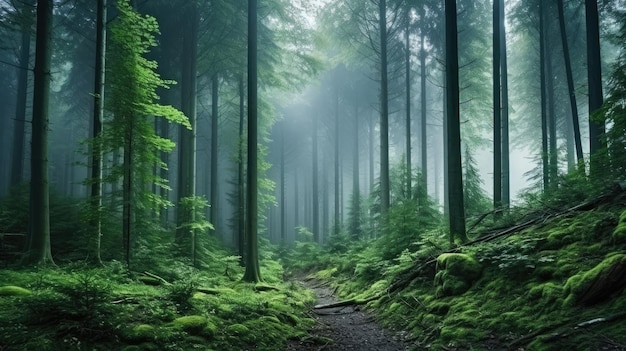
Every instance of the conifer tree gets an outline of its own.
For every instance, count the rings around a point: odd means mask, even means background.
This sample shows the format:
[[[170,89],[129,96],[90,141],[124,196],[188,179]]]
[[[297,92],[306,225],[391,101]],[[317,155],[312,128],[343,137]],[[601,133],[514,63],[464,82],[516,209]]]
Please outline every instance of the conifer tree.
[[[171,122],[190,127],[189,121],[183,113],[170,106],[158,105],[156,89],[160,87],[166,87],[173,82],[162,80],[155,71],[157,67],[156,62],[148,60],[145,56],[156,43],[154,35],[158,30],[158,24],[153,17],[142,15],[133,10],[128,0],[120,0],[117,4],[119,14],[111,29],[111,50],[109,78],[110,92],[110,109],[114,116],[104,134],[104,146],[111,151],[122,148],[124,157],[123,165],[113,170],[112,174],[122,178],[123,243],[126,263],[130,267],[131,249],[135,230],[140,228],[144,230],[150,226],[149,215],[158,213],[160,209],[169,204],[166,200],[148,191],[147,185],[154,184],[161,187],[167,187],[166,181],[153,172],[154,164],[165,167],[160,158],[160,152],[173,150],[174,142],[158,136],[148,117],[152,116],[164,118]],[[137,221],[142,225],[136,226]]]

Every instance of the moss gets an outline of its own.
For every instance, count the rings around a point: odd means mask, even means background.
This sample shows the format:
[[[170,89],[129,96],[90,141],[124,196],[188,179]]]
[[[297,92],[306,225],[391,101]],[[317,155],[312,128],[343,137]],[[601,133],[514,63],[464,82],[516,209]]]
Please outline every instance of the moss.
[[[564,289],[564,293],[566,297],[565,302],[566,305],[578,304],[585,305],[591,305],[603,301],[615,292],[624,288],[625,281],[622,277],[621,281],[615,281],[618,279],[612,279],[616,271],[618,276],[622,276],[625,269],[626,271],[626,254],[618,253],[614,253],[609,255],[600,263],[591,269],[583,273],[580,273],[569,278],[566,283]]]
[[[124,333],[125,339],[131,342],[137,343],[151,340],[155,337],[156,333],[156,329],[154,326],[146,324],[139,324],[134,326],[129,330]]]
[[[611,238],[613,242],[617,244],[621,244],[626,243],[626,210],[621,213],[621,214],[619,218],[619,222],[615,229],[614,230]]]
[[[187,316],[180,317],[175,319],[171,324],[174,328],[180,329],[191,334],[197,334],[203,331],[203,330],[207,325],[208,322],[206,317],[197,315],[191,315]]]
[[[444,253],[437,258],[437,267],[438,271],[435,277],[435,283],[438,287],[438,296],[456,296],[461,294],[469,289],[474,281],[480,277],[482,269],[481,265],[470,255],[458,253]]]
[[[232,324],[227,327],[226,330],[229,334],[242,335],[249,333],[249,328],[246,326],[242,324]]]
[[[30,295],[31,291],[27,289],[17,286],[1,286],[0,289],[0,296],[21,296]]]

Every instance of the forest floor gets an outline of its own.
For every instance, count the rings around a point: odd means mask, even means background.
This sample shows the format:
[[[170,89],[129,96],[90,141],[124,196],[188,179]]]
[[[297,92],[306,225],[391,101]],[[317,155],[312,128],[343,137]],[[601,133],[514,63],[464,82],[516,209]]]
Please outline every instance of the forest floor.
[[[384,329],[377,323],[373,315],[363,310],[357,304],[339,307],[316,309],[311,310],[311,316],[316,320],[316,325],[311,331],[309,337],[296,341],[290,341],[287,346],[286,351],[347,351],[351,350],[360,351],[401,351],[410,349],[410,344],[404,340],[409,335]],[[317,297],[316,305],[323,305],[335,303],[339,300],[332,290],[324,283],[316,280],[302,279],[301,283],[313,291]]]

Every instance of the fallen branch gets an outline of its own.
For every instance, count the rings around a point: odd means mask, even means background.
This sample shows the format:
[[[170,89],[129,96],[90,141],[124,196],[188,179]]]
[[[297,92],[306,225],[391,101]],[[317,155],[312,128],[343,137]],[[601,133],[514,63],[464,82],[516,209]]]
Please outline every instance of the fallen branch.
[[[144,271],[143,274],[149,277],[159,280],[162,284],[167,285],[172,285],[168,281],[163,278],[159,276],[146,271]]]

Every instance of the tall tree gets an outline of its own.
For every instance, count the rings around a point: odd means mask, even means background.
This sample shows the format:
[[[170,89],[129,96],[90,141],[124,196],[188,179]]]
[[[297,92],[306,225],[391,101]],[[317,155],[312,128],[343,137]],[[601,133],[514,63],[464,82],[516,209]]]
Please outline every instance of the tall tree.
[[[447,139],[448,151],[447,160],[448,170],[448,185],[450,240],[457,238],[463,241],[467,240],[465,228],[465,215],[464,211],[461,151],[459,82],[457,15],[456,0],[445,0],[445,8],[446,52],[445,56],[446,72]]]
[[[501,103],[502,111],[501,115],[502,121],[501,125],[502,129],[502,201],[502,205],[507,209],[510,204],[510,164],[509,131],[509,108],[508,85],[508,70],[507,47],[505,20],[505,4],[504,0],[500,0],[500,50],[501,52],[500,57],[501,71],[500,69],[501,79]]]
[[[594,113],[600,109],[603,103],[602,80],[601,64],[599,30],[598,7],[596,0],[585,0],[586,20],[587,56],[587,66],[589,93],[589,122],[590,154],[593,156],[604,147],[602,137],[604,133],[605,129],[604,123],[593,119]],[[590,164],[590,173],[597,174],[601,166],[594,162],[592,156],[592,161]]]
[[[569,100],[570,104],[572,122],[576,152],[576,159],[579,166],[584,168],[584,159],[579,125],[578,110],[575,93],[570,52],[569,47],[565,23],[564,7],[563,0],[557,0],[557,5],[559,24],[565,67]]]
[[[29,227],[30,231],[29,249],[25,259],[25,263],[36,264],[53,264],[50,241],[50,218],[49,197],[48,164],[49,96],[50,96],[52,27],[53,5],[53,0],[37,0],[37,23],[34,74],[33,110],[32,125],[31,166],[30,205]]]
[[[493,0],[493,72],[492,76],[493,80],[493,145],[494,171],[493,196],[494,208],[499,209],[502,205],[502,128],[501,124],[502,120],[501,111],[501,64],[500,60],[501,51],[500,47],[501,43],[500,38],[500,0]]]
[[[217,224],[218,218],[218,211],[219,207],[218,202],[218,162],[219,164],[218,150],[219,108],[219,78],[217,73],[214,73],[211,78],[211,143],[210,190],[210,202],[211,206],[210,213],[210,221],[215,224]]]
[[[12,159],[11,164],[11,178],[10,185],[14,186],[23,181],[24,151],[24,147],[26,115],[28,88],[28,77],[30,57],[31,33],[32,20],[33,16],[32,9],[32,0],[22,2],[21,16],[20,20],[21,24],[21,40],[19,62],[19,66],[17,69],[18,82],[17,89],[17,96],[13,137],[13,149],[11,155]]]
[[[408,177],[407,178],[407,193],[410,198],[411,192],[412,187],[411,182],[412,178],[410,175],[412,174],[411,155],[411,64],[410,37],[411,15],[411,7],[409,6],[405,11],[405,49],[404,47],[405,55],[405,142],[406,144],[405,149],[406,165]]]
[[[93,120],[92,121],[92,135],[93,141],[91,160],[91,191],[90,195],[91,211],[91,227],[92,231],[88,246],[88,255],[89,260],[97,264],[101,263],[100,253],[101,231],[102,182],[103,177],[102,172],[102,156],[101,139],[104,108],[105,59],[106,47],[106,34],[107,4],[107,0],[98,0],[96,12],[96,55],[95,66]]]
[[[181,205],[184,200],[196,196],[196,136],[197,102],[197,63],[198,25],[199,19],[197,5],[195,0],[185,4],[184,13],[186,19],[183,33],[181,59],[182,68],[181,77],[181,110],[189,120],[190,128],[183,125],[179,126],[179,158],[178,177],[177,238],[178,243],[187,242],[191,248],[190,256],[195,259],[195,233],[192,227],[183,224],[193,222],[195,213],[193,207]]]
[[[542,154],[541,152],[542,164],[542,171],[543,187],[544,191],[548,189],[550,185],[549,168],[548,128],[547,105],[546,62],[545,64],[546,50],[545,12],[545,6],[543,1],[540,1],[539,6],[539,31],[540,51],[539,60],[540,70],[541,120]]]
[[[253,282],[259,282],[261,278],[258,255],[258,215],[257,208],[258,202],[257,197],[258,187],[257,180],[258,126],[258,99],[257,82],[258,78],[257,63],[257,43],[258,29],[257,0],[248,0],[248,137],[247,186],[247,203],[246,240],[247,238],[245,272],[243,278],[244,281]]]
[[[380,48],[380,113],[380,170],[381,214],[385,217],[390,205],[389,158],[389,133],[388,120],[389,116],[388,76],[387,41],[388,43],[387,30],[387,9],[386,0],[379,0],[379,16]]]

